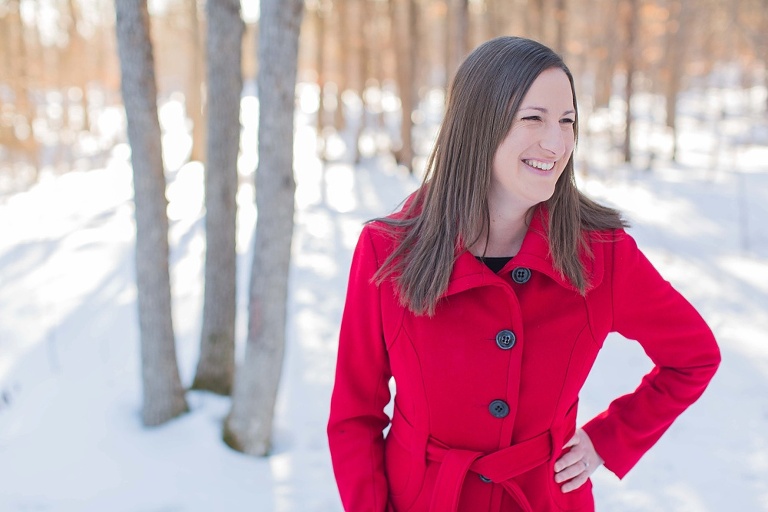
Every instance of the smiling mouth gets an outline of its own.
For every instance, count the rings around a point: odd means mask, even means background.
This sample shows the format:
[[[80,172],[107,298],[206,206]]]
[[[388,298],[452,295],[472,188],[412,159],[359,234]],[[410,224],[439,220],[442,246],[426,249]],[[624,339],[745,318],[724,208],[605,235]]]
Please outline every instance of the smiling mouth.
[[[547,171],[551,170],[555,164],[554,162],[544,162],[536,160],[527,160],[527,159],[522,162],[529,166],[540,170]]]

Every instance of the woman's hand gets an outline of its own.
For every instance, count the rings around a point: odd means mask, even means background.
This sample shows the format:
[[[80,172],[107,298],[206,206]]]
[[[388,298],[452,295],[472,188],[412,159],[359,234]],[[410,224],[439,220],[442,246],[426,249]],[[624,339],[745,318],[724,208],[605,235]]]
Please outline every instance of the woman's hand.
[[[582,486],[593,472],[604,462],[595,449],[589,437],[584,430],[578,429],[570,440],[564,445],[563,450],[570,449],[557,460],[554,467],[555,473],[554,479],[558,483],[564,483],[560,488],[564,493],[572,491]]]

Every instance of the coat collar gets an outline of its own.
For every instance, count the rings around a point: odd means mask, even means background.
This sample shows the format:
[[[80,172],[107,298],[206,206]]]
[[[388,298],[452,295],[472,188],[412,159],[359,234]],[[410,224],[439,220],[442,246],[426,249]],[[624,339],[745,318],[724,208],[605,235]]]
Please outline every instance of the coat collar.
[[[579,293],[572,283],[556,269],[550,253],[547,235],[548,231],[548,213],[543,205],[540,205],[534,213],[519,252],[502,270],[508,272],[517,267],[526,267],[532,271],[541,273],[565,289]],[[444,297],[477,287],[503,284],[502,280],[467,250],[462,248],[458,252]],[[587,292],[602,282],[604,268],[602,251],[595,246],[594,237],[590,237],[589,242],[595,257],[591,258],[582,253],[581,259],[585,266],[588,279]]]

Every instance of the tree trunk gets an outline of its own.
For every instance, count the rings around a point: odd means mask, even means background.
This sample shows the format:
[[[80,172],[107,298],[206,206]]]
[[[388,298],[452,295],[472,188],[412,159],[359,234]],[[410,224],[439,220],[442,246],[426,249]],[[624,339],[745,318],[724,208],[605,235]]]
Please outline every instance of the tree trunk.
[[[665,91],[666,103],[666,124],[671,132],[673,145],[671,159],[674,163],[678,159],[677,101],[685,68],[687,39],[686,28],[690,20],[688,18],[689,14],[684,1],[674,0],[671,5],[667,34],[667,53],[668,63],[666,67],[668,74],[667,86]]]
[[[316,130],[319,144],[319,157],[324,163],[327,159],[325,132],[324,133],[326,119],[325,110],[325,94],[326,72],[324,63],[326,32],[327,9],[324,2],[319,2],[315,7],[316,35],[317,41],[315,47],[315,53],[317,76],[317,81],[319,92]]]
[[[242,40],[244,29],[239,0],[207,0],[207,37],[208,129],[206,179],[206,241],[205,286],[201,343],[201,353],[192,387],[226,395],[230,394],[234,375],[236,298],[236,198],[238,178],[237,168],[240,134],[239,112],[243,81],[241,67]]]
[[[68,37],[69,41],[68,56],[73,56],[81,61],[81,66],[86,66],[86,72],[81,71],[74,73],[73,80],[74,84],[82,92],[79,100],[83,115],[81,130],[91,131],[92,127],[89,112],[89,104],[88,79],[92,72],[91,66],[91,56],[90,47],[81,35],[77,28],[81,16],[79,13],[75,0],[67,0],[67,10],[69,11],[70,19],[68,30]],[[77,70],[77,65],[73,63],[72,68]]]
[[[416,57],[418,53],[417,42],[417,25],[415,0],[390,0],[391,4],[396,55],[398,89],[401,105],[401,145],[394,153],[398,163],[405,166],[409,172],[413,174],[413,164],[414,152],[412,138],[413,121],[412,116],[416,104],[415,83],[415,73]]]
[[[355,70],[357,74],[356,88],[360,101],[360,109],[355,131],[352,140],[352,148],[353,161],[355,165],[359,164],[361,160],[360,143],[361,138],[366,126],[367,110],[365,96],[366,83],[368,76],[368,61],[370,56],[366,42],[367,29],[369,21],[366,16],[367,12],[366,4],[368,0],[356,0],[353,5],[355,14],[354,19],[356,27],[356,31],[352,32],[353,44],[354,52],[356,57],[355,62]]]
[[[11,0],[9,6],[11,25],[15,30],[15,56],[13,60],[16,65],[13,78],[15,102],[17,116],[15,123],[20,124],[19,120],[23,119],[24,123],[20,138],[14,129],[14,138],[23,152],[27,160],[33,168],[33,181],[37,183],[40,168],[38,142],[34,133],[34,123],[36,116],[36,108],[30,97],[32,86],[32,78],[29,72],[29,64],[27,60],[30,54],[25,34],[25,25],[21,17],[21,10],[20,0]]]
[[[189,28],[190,51],[189,56],[189,73],[187,79],[187,93],[185,99],[185,107],[189,118],[192,124],[192,146],[190,160],[203,162],[206,158],[205,107],[206,99],[203,94],[203,66],[201,55],[199,20],[197,5],[197,0],[184,0],[187,4],[187,17]],[[225,58],[225,55],[221,55],[216,58]]]
[[[447,10],[448,18],[446,35],[447,33],[448,64],[447,75],[449,83],[458,68],[466,56],[469,48],[469,23],[468,0],[447,0],[449,5]]]
[[[596,63],[597,68],[595,72],[596,78],[593,101],[596,109],[608,106],[613,92],[613,80],[616,69],[616,64],[620,57],[619,53],[621,48],[615,41],[621,36],[617,33],[616,23],[608,23],[598,37],[598,41],[589,52],[592,62]],[[603,16],[607,19],[618,19],[621,13],[620,8],[613,0],[609,0],[592,7],[591,15],[595,17]]]
[[[153,53],[149,35],[149,17],[146,0],[116,0],[116,30],[122,75],[121,87],[126,113],[128,137],[131,149],[135,193],[136,241],[136,264],[139,322],[141,342],[143,397],[142,420],[148,426],[161,424],[188,410],[178,372],[171,315],[171,295],[168,263],[169,259],[167,205],[161,148],[161,136],[157,112]]]
[[[568,20],[568,14],[566,0],[556,0],[555,5],[555,15],[554,15],[556,26],[555,30],[556,30],[554,47],[556,52],[557,52],[562,56],[564,56],[566,51],[566,28]]]
[[[510,7],[510,0],[485,0],[489,17],[490,24],[489,29],[492,38],[507,35],[513,32],[509,18],[515,18],[520,17],[525,18],[524,14],[514,6]],[[526,8],[528,7],[526,1]]]
[[[293,176],[293,149],[294,105],[298,55],[298,43],[304,0],[262,0],[258,48],[260,69],[258,74],[259,116],[259,160],[256,176],[256,199],[258,212],[250,288],[249,321],[245,359],[236,376],[232,408],[225,423],[224,440],[232,448],[252,455],[263,456],[270,452],[274,411],[284,352],[288,279],[293,227],[295,183]]]
[[[529,6],[525,11],[527,22],[528,37],[538,40],[546,43],[545,32],[545,11],[544,0],[534,0],[527,2]]]
[[[625,51],[626,79],[625,95],[626,99],[625,122],[625,128],[623,148],[623,158],[625,163],[631,163],[632,159],[631,134],[632,128],[632,121],[631,102],[634,91],[634,86],[633,77],[636,67],[636,54],[635,45],[637,37],[639,11],[638,0],[627,0],[626,20],[627,28],[627,38]]]
[[[338,52],[338,59],[336,73],[336,87],[335,91],[336,97],[335,107],[333,119],[333,124],[334,128],[337,133],[342,132],[346,127],[346,121],[344,109],[343,94],[347,88],[349,76],[349,33],[348,24],[349,10],[348,1],[337,1],[332,3],[332,12],[335,12],[335,17],[336,30],[334,35]]]

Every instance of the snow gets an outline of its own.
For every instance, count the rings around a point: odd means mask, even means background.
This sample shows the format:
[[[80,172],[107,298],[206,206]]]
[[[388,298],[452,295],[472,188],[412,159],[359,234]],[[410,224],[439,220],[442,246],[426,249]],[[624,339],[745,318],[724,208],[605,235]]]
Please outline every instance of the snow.
[[[229,399],[200,392],[187,393],[191,412],[159,428],[140,427],[140,384],[134,276],[132,182],[128,147],[118,144],[105,168],[56,175],[48,172],[28,191],[0,196],[0,489],[0,512],[196,512],[211,511],[340,512],[324,431],[335,362],[336,342],[352,248],[364,220],[390,212],[419,183],[384,157],[367,158],[356,169],[339,159],[324,166],[317,160],[311,112],[297,115],[297,213],[290,282],[288,344],[277,412],[274,455],[258,460],[229,450],[221,441],[221,424],[229,408]],[[679,165],[657,161],[652,173],[621,167],[580,177],[580,186],[593,197],[621,208],[632,222],[631,232],[660,271],[694,303],[715,331],[723,352],[723,365],[702,399],[689,409],[622,482],[602,467],[593,476],[598,510],[626,512],[675,511],[768,511],[768,226],[768,147],[757,145],[728,148],[714,170],[698,136],[710,126],[692,123]],[[170,101],[161,111],[167,164],[174,321],[183,383],[191,383],[198,353],[204,249],[202,167],[195,163],[183,164],[190,138],[178,129],[179,106]],[[611,399],[633,389],[650,365],[638,345],[616,336],[608,340],[581,396],[581,421],[602,410]],[[243,183],[238,194],[238,349],[242,353],[252,230],[256,216],[251,173],[256,161],[253,120],[259,104],[247,96],[243,102]],[[335,154],[343,153],[343,139],[333,139],[327,147]],[[310,112],[317,104],[304,98],[302,103]],[[366,139],[375,148],[375,134]]]

